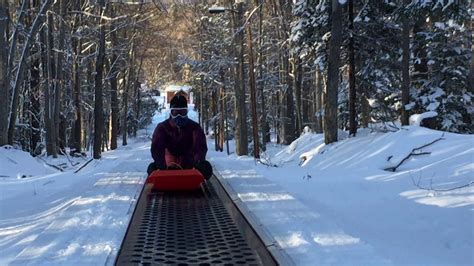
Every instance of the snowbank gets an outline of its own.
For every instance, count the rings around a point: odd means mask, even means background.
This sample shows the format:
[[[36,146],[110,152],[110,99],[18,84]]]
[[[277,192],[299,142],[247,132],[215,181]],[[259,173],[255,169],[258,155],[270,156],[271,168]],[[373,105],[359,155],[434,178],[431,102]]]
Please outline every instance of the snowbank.
[[[48,166],[33,157],[27,152],[15,149],[8,145],[0,147],[0,178],[22,178],[53,173],[55,171]]]
[[[356,137],[346,138],[325,146],[322,134],[306,133],[288,146],[268,145],[265,164],[258,164],[250,157],[232,155],[228,157],[221,153],[210,151],[212,162],[249,210],[270,233],[281,248],[299,265],[473,265],[474,233],[472,226],[474,218],[474,136],[447,133],[416,126],[409,126],[395,132],[381,133],[371,133],[363,129]]]
[[[410,116],[409,120],[409,124],[412,125],[416,126],[420,126],[421,123],[423,119],[436,117],[438,114],[438,113],[433,111],[429,111],[421,114],[414,114]]]

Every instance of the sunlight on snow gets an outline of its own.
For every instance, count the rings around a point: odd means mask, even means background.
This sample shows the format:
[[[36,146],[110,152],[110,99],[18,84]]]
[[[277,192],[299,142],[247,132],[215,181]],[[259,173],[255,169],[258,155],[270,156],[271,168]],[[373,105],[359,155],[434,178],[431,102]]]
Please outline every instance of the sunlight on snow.
[[[24,226],[15,226],[4,228],[0,228],[0,236],[15,235],[17,235],[29,230],[30,230],[36,227],[36,224],[31,224]],[[0,241],[0,245],[2,243],[1,239]]]
[[[238,194],[239,198],[243,201],[245,202],[256,201],[274,201],[291,200],[295,200],[293,199],[295,198],[288,194],[278,193],[265,193],[255,192],[252,192],[248,193]]]
[[[474,163],[469,164],[463,165],[462,164],[455,169],[454,176],[472,173],[474,173]]]
[[[349,235],[342,233],[336,233],[332,234],[317,234],[313,235],[313,241],[322,246],[337,246],[350,245],[357,244],[361,241],[360,240],[359,238],[355,238]]]
[[[423,204],[430,205],[434,205],[440,207],[453,208],[466,206],[470,205],[474,205],[474,188],[473,186],[450,191],[439,191],[419,189],[415,190],[407,191],[399,194],[409,199],[413,199],[417,202]]]
[[[99,179],[94,185],[95,186],[115,185],[119,184],[130,185],[134,185],[141,184],[142,177],[141,176],[144,173],[140,173],[140,176],[141,177],[134,177],[126,176],[127,173],[121,173],[120,176],[116,176],[110,177],[110,176]],[[137,174],[135,173],[129,173],[132,174]]]
[[[254,178],[261,178],[263,177],[259,174],[253,169],[251,170],[220,170],[219,172],[224,179],[237,178],[245,179]]]
[[[112,251],[112,247],[114,244],[113,242],[109,241],[105,242],[92,245],[87,245],[83,246],[84,250],[84,255],[93,255],[108,254]]]
[[[300,160],[304,160],[303,164],[300,166],[305,166],[312,158],[320,152],[322,148],[326,147],[326,144],[322,143],[315,148],[310,151],[303,153],[300,156]]]
[[[44,246],[34,247],[27,247],[29,248],[23,250],[17,257],[21,258],[22,259],[31,259],[40,257],[49,250],[55,246],[56,246],[56,242],[50,242],[50,243]]]
[[[282,248],[294,248],[309,244],[309,242],[308,241],[304,239],[301,232],[294,232],[290,234],[291,235],[280,237],[275,237],[278,243],[281,247]]]
[[[30,235],[24,238],[17,242],[16,241],[16,245],[26,245],[33,242],[38,236],[38,234],[34,234]]]
[[[56,257],[67,257],[72,255],[77,252],[77,251],[80,247],[81,246],[77,243],[73,243],[69,245],[68,246],[66,249],[59,250]]]
[[[63,231],[67,229],[67,228],[74,227],[78,226],[81,221],[81,219],[77,217],[73,217],[73,218],[67,220],[63,222],[62,221],[58,223],[53,222],[53,224],[49,226],[49,229],[54,230]]]
[[[133,199],[129,196],[120,196],[114,193],[111,194],[107,196],[99,195],[96,197],[91,197],[78,199],[74,204],[75,205],[83,205],[95,203],[104,203],[111,200],[118,201],[130,201]]]

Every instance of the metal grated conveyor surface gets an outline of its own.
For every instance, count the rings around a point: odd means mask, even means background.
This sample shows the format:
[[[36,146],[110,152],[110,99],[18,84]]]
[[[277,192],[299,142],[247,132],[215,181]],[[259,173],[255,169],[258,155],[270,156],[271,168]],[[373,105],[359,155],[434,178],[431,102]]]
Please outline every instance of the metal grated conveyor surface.
[[[115,265],[213,265],[217,264],[224,265],[262,265],[262,261],[253,249],[249,246],[225,207],[212,187],[204,185],[202,190],[187,192],[158,192],[145,189],[139,201],[117,259]]]

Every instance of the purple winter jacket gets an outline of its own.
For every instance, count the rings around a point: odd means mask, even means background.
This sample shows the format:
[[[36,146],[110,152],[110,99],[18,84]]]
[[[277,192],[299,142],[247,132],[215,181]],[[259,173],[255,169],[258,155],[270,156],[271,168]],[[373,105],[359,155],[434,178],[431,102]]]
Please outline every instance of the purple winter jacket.
[[[199,124],[189,119],[188,123],[181,128],[177,127],[172,119],[168,117],[168,119],[158,124],[153,133],[151,148],[151,153],[156,165],[160,169],[166,169],[166,167],[174,163],[178,164],[185,169],[189,169],[193,168],[194,164],[199,161],[204,160],[208,149],[204,133]]]

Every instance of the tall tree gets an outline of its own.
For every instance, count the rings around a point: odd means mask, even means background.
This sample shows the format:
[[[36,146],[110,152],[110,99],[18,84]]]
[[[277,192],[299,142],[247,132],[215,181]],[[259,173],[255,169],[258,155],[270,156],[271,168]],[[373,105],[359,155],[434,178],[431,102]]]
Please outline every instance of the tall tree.
[[[31,59],[30,70],[30,85],[29,95],[31,106],[29,121],[30,131],[31,131],[30,140],[30,153],[35,156],[41,154],[41,149],[37,149],[42,145],[38,145],[41,141],[42,126],[41,121],[41,89],[40,85],[41,77],[40,65],[41,61],[39,56]],[[38,42],[32,47],[32,54],[36,54],[40,51]],[[30,8],[38,8],[40,3],[39,1],[34,1],[30,4]],[[30,26],[34,18],[32,13],[28,18],[28,23]]]
[[[9,85],[7,79],[7,74],[8,54],[6,49],[0,49],[0,147],[8,143],[8,117],[9,89]],[[8,47],[8,29],[7,31],[9,20],[9,6],[7,0],[0,0],[0,47]]]
[[[288,42],[287,41],[289,37],[289,25],[287,25],[287,21],[289,21],[291,16],[291,6],[289,2],[281,0],[278,0],[273,2],[278,18],[278,27],[277,34],[282,47],[278,52],[279,58],[279,69],[280,67],[279,75],[281,87],[282,87],[280,100],[281,100],[280,116],[281,122],[281,144],[289,144],[296,139],[295,120],[295,110],[293,89],[293,85],[290,73],[290,58]]]
[[[57,156],[57,130],[56,130],[58,126],[55,122],[55,98],[57,95],[57,81],[55,78],[57,69],[55,63],[56,63],[54,49],[54,22],[53,13],[47,13],[47,35],[46,44],[47,58],[45,62],[47,68],[47,72],[48,82],[45,89],[46,89],[45,98],[46,96],[45,106],[46,110],[45,115],[46,132],[47,144],[47,154],[52,155],[55,159]]]
[[[100,159],[102,150],[102,140],[104,129],[104,121],[103,98],[103,72],[105,60],[105,27],[103,19],[104,12],[106,7],[104,0],[100,0],[99,3],[99,13],[101,17],[99,23],[99,39],[97,45],[97,52],[95,80],[95,87],[94,110],[94,134],[93,159]]]
[[[19,101],[20,91],[22,87],[21,85],[24,79],[25,70],[26,66],[26,58],[28,57],[33,40],[37,33],[41,23],[43,21],[42,18],[46,12],[50,7],[53,1],[51,0],[44,0],[40,9],[35,19],[32,24],[31,28],[28,34],[24,45],[22,51],[20,58],[19,64],[17,68],[12,90],[13,90],[13,97],[11,101],[10,113],[8,127],[8,143],[12,144],[15,132],[16,123],[18,112]]]
[[[315,73],[315,87],[314,106],[315,128],[316,129],[314,129],[316,133],[322,133],[323,131],[323,111],[322,113],[323,107],[323,90],[324,92],[323,83],[323,75],[320,70],[316,70]]]
[[[302,109],[302,94],[303,72],[303,68],[301,63],[297,56],[293,55],[291,60],[292,64],[292,71],[293,83],[292,83],[295,102],[296,124],[296,128],[297,134],[303,130]]]
[[[121,129],[122,133],[122,145],[124,146],[128,144],[127,142],[128,128],[128,115],[129,109],[128,111],[129,105],[128,107],[129,97],[129,92],[134,80],[134,68],[135,62],[134,64],[135,56],[135,45],[133,37],[132,36],[131,47],[130,45],[128,68],[127,79],[124,92],[122,95],[123,108],[122,119]]]
[[[354,33],[355,35],[354,28],[354,7],[353,0],[349,0],[348,3],[349,27],[349,42],[348,46],[349,66],[348,75],[349,73],[349,134],[355,136],[357,131],[356,112],[356,87],[355,80],[356,82],[355,75],[355,60]]]
[[[409,18],[405,15],[403,15],[402,22],[402,34],[401,38],[402,44],[402,60],[401,64],[402,74],[402,88],[401,93],[402,97],[401,118],[401,125],[409,125],[409,117],[407,107],[409,103],[409,96],[410,80],[409,73],[410,51],[410,25]],[[404,5],[408,4],[406,0]]]
[[[80,62],[82,46],[82,38],[79,36],[74,36],[71,41],[72,42],[73,58],[73,92],[74,112],[75,114],[74,119],[72,137],[73,135],[73,141],[72,145],[76,153],[81,153],[82,149],[82,115],[81,92],[81,83],[82,85]],[[82,19],[81,21],[80,15],[76,14],[74,17],[73,30],[76,31],[79,29]],[[74,2],[73,9],[77,12],[81,10],[82,0],[78,0]]]
[[[340,56],[340,48],[342,41],[342,6],[338,0],[332,0],[331,29],[331,36],[329,45],[328,66],[328,85],[326,89],[324,101],[325,108],[324,119],[324,135],[325,143],[328,144],[337,141],[338,121],[337,107],[338,105],[338,95]]]
[[[111,62],[110,77],[111,103],[111,131],[110,148],[113,150],[117,148],[118,131],[119,113],[119,105],[118,92],[117,79],[119,67],[117,66],[119,65],[117,51],[117,28],[115,23],[112,23],[111,26],[110,33],[112,49]],[[112,6],[111,11],[113,17],[115,14],[115,10]]]
[[[259,4],[258,33],[258,66],[259,80],[257,84],[259,85],[261,116],[260,120],[260,124],[262,140],[261,139],[262,146],[262,150],[265,151],[266,149],[266,143],[270,141],[270,136],[269,127],[267,121],[268,110],[266,108],[265,86],[266,84],[264,73],[264,66],[265,62],[264,51],[264,6],[264,0],[255,0],[255,5]]]
[[[64,60],[65,38],[65,24],[66,16],[67,0],[63,0],[56,3],[56,13],[60,15],[58,19],[58,23],[59,33],[57,37],[58,41],[58,48],[56,52],[56,58],[57,62],[56,65],[57,69],[55,75],[56,87],[55,85],[55,90],[54,117],[54,121],[56,128],[57,145],[60,151],[64,151],[66,144],[66,136],[65,119],[64,115],[61,115],[62,111],[64,108],[63,96],[65,88],[64,75]]]
[[[243,13],[243,2],[239,2],[236,9],[237,13],[233,20],[235,24],[235,30],[237,45],[237,52],[236,57],[238,57],[238,62],[236,65],[237,78],[235,88],[235,104],[234,109],[235,125],[236,151],[237,155],[248,155],[248,137],[247,116],[245,98],[244,55],[244,32],[242,27],[243,21],[242,17]]]

